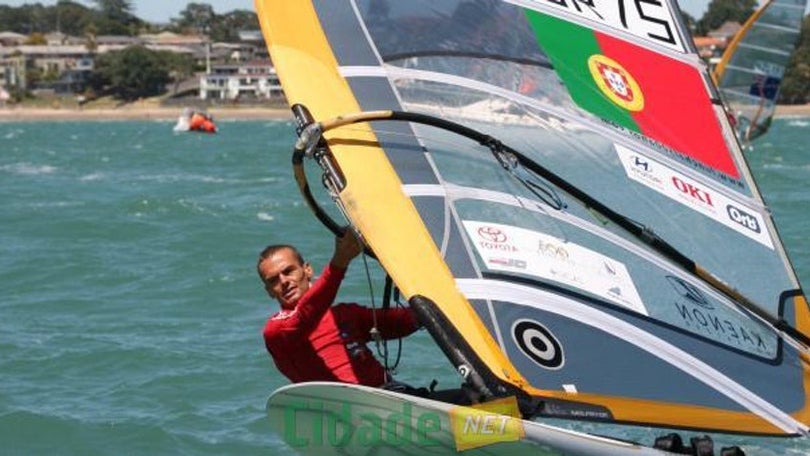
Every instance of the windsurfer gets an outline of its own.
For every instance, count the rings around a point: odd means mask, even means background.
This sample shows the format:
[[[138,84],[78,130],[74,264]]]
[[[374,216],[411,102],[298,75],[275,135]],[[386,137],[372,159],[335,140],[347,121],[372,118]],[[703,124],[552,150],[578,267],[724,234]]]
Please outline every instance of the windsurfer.
[[[366,344],[372,340],[372,329],[376,327],[383,339],[392,339],[406,336],[418,330],[418,323],[409,308],[372,309],[353,303],[341,303],[332,305],[350,262],[362,252],[362,245],[350,230],[342,236],[336,238],[333,256],[318,279],[312,282],[313,270],[295,247],[288,245],[272,245],[265,248],[259,256],[257,271],[268,294],[279,302],[281,310],[269,318],[263,330],[265,345],[278,369],[292,382],[319,381],[336,381],[378,387],[389,381],[388,374]]]

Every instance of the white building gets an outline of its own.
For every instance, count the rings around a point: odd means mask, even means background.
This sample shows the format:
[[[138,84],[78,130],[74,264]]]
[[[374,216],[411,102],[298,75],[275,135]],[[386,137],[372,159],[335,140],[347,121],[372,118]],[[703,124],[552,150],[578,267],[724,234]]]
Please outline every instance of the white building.
[[[200,98],[204,100],[268,100],[283,97],[282,89],[275,70],[270,61],[256,61],[248,63],[216,65],[212,67],[211,73],[200,76]]]

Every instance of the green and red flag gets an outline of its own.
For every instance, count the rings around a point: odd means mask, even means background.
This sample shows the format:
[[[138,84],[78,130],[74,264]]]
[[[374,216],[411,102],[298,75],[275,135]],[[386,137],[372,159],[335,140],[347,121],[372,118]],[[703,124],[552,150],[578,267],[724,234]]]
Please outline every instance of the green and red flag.
[[[539,43],[568,89],[572,98],[579,107],[604,119],[651,138],[711,168],[737,179],[740,174],[726,142],[704,81],[699,71],[689,64],[601,32],[534,11],[527,11],[527,16]]]

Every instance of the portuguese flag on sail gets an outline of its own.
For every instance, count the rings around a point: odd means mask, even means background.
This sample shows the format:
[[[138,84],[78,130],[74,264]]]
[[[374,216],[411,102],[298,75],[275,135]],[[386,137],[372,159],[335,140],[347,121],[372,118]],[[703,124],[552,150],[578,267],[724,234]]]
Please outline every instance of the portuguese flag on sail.
[[[699,71],[687,64],[612,36],[547,15],[527,10],[527,16],[539,43],[568,89],[573,99],[582,109],[651,138],[711,168],[734,178],[739,178],[739,173],[724,138],[707,90]]]

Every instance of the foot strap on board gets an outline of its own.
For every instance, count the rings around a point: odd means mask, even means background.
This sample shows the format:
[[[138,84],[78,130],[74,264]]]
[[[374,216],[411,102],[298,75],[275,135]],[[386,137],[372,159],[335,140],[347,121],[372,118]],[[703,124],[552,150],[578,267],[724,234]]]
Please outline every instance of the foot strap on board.
[[[690,446],[685,446],[682,439],[678,433],[672,433],[656,438],[653,448],[672,453],[699,456],[714,456],[714,444],[711,438],[707,435],[692,437],[690,440]],[[725,447],[721,449],[720,456],[745,456],[745,453],[736,445],[731,447]]]

